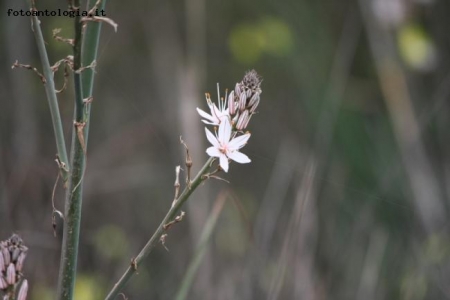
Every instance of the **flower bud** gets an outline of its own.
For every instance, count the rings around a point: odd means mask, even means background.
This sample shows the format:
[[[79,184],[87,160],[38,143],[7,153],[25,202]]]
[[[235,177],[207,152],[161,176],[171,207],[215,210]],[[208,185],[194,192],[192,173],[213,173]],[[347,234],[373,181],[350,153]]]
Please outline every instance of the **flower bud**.
[[[26,257],[26,252],[21,252],[17,260],[16,265],[16,270],[19,272],[23,271],[22,270],[24,261]]]
[[[18,300],[26,300],[28,289],[28,282],[26,279],[22,282],[17,299]]]
[[[3,290],[7,288],[8,286],[8,285],[4,277],[2,277],[4,276],[0,274],[0,290]]]
[[[241,93],[240,85],[238,82],[235,86],[235,93],[237,97],[240,97]]]
[[[244,110],[244,111],[240,116],[237,122],[236,127],[237,130],[241,130],[245,129],[245,124],[249,122],[247,120],[249,117],[249,112],[248,110]]]
[[[259,104],[260,100],[259,96],[258,98],[257,96],[256,101],[251,107],[250,105],[250,112],[253,113],[254,113]]]
[[[6,267],[4,260],[4,258],[2,254],[0,252],[0,275],[1,273],[1,272],[5,271]]]
[[[246,93],[241,93],[239,100],[239,109],[241,112],[245,109],[246,105],[246,99],[247,101]]]
[[[249,116],[245,119],[245,123],[243,124],[243,128],[246,128],[248,125],[253,114],[249,114]]]
[[[5,266],[9,265],[9,264],[11,261],[10,253],[8,249],[5,247],[1,249],[2,254],[4,259],[4,262]]]
[[[234,115],[236,111],[236,106],[234,94],[234,91],[231,91],[228,97],[228,106],[230,115]]]
[[[21,250],[17,247],[13,247],[12,251],[10,251],[11,255],[12,262],[16,262],[18,257],[21,252]]]
[[[258,92],[256,93],[251,97],[249,102],[248,105],[250,107],[254,105],[255,103],[259,101],[260,95]]]
[[[8,284],[13,285],[16,283],[16,272],[15,267],[13,263],[10,263],[7,269],[6,274],[6,280]]]

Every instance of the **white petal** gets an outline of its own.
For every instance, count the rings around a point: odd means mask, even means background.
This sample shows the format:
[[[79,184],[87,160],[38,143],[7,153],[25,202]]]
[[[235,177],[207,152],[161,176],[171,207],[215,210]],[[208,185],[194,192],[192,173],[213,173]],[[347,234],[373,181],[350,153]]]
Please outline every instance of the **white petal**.
[[[198,108],[197,109],[197,110],[201,117],[202,117],[209,120],[209,121],[214,122],[215,120],[215,118],[202,110]]]
[[[252,134],[248,133],[243,135],[242,135],[231,140],[228,144],[228,148],[231,150],[237,150],[242,148],[247,142],[251,135]]]
[[[223,154],[221,155],[220,156],[220,165],[222,169],[226,172],[228,172],[229,162],[228,163],[228,158]]]
[[[206,135],[208,140],[214,147],[219,148],[220,146],[220,145],[216,137],[206,128],[205,129]]]
[[[205,120],[201,120],[204,124],[211,125],[216,125],[217,126],[218,125],[217,122],[210,122]]]
[[[219,130],[219,134],[218,139],[221,143],[222,145],[226,145],[230,141],[231,133],[231,129],[232,131],[231,125],[228,119],[229,118],[223,118],[222,122],[220,123]]]
[[[214,157],[221,157],[219,156],[223,155],[217,148],[213,147],[209,147],[206,151],[209,156]]]
[[[248,156],[238,151],[235,151],[228,154],[228,157],[236,162],[243,164],[246,163],[250,163],[251,161],[248,157]]]

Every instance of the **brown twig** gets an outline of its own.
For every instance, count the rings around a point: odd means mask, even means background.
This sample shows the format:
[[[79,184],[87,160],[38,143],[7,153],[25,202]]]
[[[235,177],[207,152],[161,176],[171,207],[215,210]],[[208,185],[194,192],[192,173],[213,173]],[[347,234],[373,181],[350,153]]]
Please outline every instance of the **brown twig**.
[[[13,69],[18,68],[23,68],[34,71],[40,78],[43,84],[47,84],[45,83],[47,82],[43,74],[40,73],[36,68],[31,66],[32,65],[19,64],[17,60],[16,60],[12,66],[11,68]]]

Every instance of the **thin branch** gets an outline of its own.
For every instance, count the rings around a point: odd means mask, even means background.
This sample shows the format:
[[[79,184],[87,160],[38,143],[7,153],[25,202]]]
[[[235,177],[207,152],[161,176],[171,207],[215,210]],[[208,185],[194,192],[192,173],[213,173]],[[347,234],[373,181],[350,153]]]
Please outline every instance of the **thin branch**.
[[[51,113],[52,120],[55,136],[58,156],[62,163],[66,168],[61,168],[62,177],[64,182],[68,181],[69,174],[69,162],[65,142],[64,134],[55,87],[53,76],[54,75],[48,59],[45,43],[41,29],[39,19],[35,16],[31,17],[32,28],[36,41],[43,69],[43,75],[45,79],[45,84],[44,84]],[[29,3],[31,10],[36,10],[34,3],[34,1],[29,1]]]
[[[161,237],[165,231],[164,226],[173,220],[183,205],[188,199],[196,188],[200,185],[200,183],[208,178],[204,176],[209,170],[211,165],[215,158],[209,158],[192,181],[190,188],[186,186],[174,206],[172,206],[150,239],[140,252],[138,256],[133,260],[133,264],[128,267],[128,268],[106,297],[105,300],[114,300],[130,279],[136,272],[142,262],[151,252],[161,239]]]

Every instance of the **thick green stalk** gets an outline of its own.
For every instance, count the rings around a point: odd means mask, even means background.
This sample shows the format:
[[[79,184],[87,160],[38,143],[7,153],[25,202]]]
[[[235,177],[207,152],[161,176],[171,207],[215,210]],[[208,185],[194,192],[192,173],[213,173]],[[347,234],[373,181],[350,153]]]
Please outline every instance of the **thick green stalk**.
[[[168,223],[176,217],[182,206],[187,200],[193,192],[207,177],[204,176],[209,170],[214,158],[209,158],[193,180],[192,181],[190,186],[185,187],[185,188],[177,200],[177,201],[171,208],[150,239],[140,252],[136,258],[134,258],[131,264],[104,300],[114,300],[116,297],[124,287],[132,276],[136,273],[143,260],[149,255],[152,250],[158,243],[165,230],[164,225]]]
[[[42,32],[39,19],[35,16],[32,19],[32,28],[36,41],[42,65],[45,81],[44,85],[50,110],[56,142],[58,156],[61,163],[61,175],[65,183],[68,179],[69,175],[69,162],[66,147],[62,123],[59,108],[54,81],[54,75],[50,65]],[[31,9],[34,9],[32,2],[28,1]]]
[[[69,185],[66,196],[65,219],[59,278],[57,299],[62,300],[72,300],[76,276],[82,202],[83,180],[86,161],[86,152],[88,137],[90,114],[90,104],[83,100],[92,96],[94,73],[92,69],[88,68],[81,72],[76,71],[81,68],[90,65],[96,58],[98,50],[98,45],[101,23],[97,22],[92,22],[88,23],[84,37],[82,35],[82,25],[80,17],[75,17],[74,65],[75,108],[74,115],[74,127],[72,137],[71,160],[72,172]],[[78,8],[80,5],[79,0],[75,0],[73,5]],[[104,8],[105,2],[103,0],[100,7]]]

